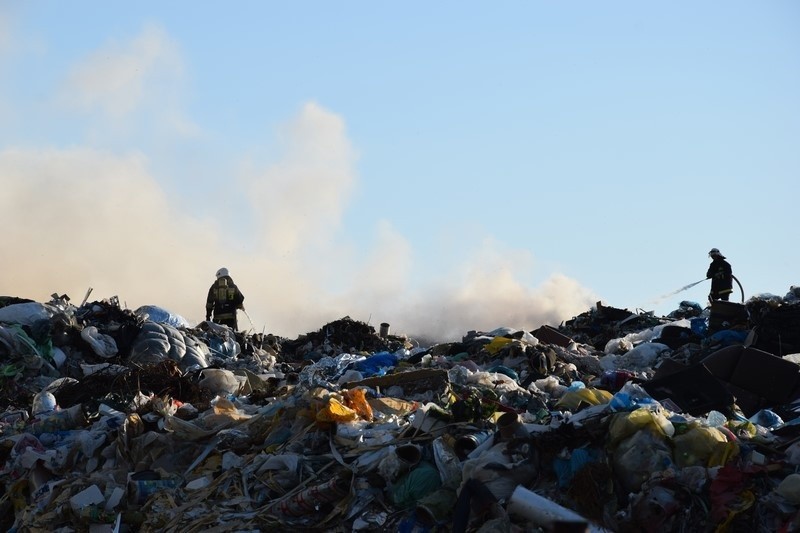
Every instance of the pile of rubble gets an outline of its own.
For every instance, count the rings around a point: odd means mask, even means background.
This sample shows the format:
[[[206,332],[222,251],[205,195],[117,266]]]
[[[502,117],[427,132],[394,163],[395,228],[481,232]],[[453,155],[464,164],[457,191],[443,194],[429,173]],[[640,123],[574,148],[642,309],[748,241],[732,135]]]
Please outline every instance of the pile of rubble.
[[[794,286],[786,296],[760,295],[743,304],[716,302],[706,309],[690,301],[665,317],[600,305],[558,326],[526,331],[502,328],[489,332],[468,331],[461,341],[418,347],[410,340],[345,317],[295,339],[239,332],[207,321],[192,328],[184,319],[156,306],[122,310],[116,298],[73,306],[65,295],[45,303],[0,296],[0,527],[8,531],[259,531],[275,529],[326,531],[791,531],[800,525],[800,293]]]

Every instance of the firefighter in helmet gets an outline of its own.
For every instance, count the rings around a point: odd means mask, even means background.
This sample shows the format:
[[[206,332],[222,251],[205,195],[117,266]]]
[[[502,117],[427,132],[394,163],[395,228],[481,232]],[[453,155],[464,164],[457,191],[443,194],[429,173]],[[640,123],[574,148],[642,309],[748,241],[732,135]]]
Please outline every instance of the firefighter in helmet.
[[[732,290],[732,282],[733,278],[731,266],[717,248],[712,248],[709,252],[709,256],[712,260],[707,272],[707,279],[711,279],[711,290],[709,296],[709,301],[712,302],[718,300],[728,301]]]
[[[211,320],[213,312],[213,321],[231,327],[234,331],[238,331],[237,320],[237,310],[244,310],[244,296],[233,281],[229,274],[228,269],[223,267],[216,272],[216,280],[209,289],[206,304],[206,321]]]

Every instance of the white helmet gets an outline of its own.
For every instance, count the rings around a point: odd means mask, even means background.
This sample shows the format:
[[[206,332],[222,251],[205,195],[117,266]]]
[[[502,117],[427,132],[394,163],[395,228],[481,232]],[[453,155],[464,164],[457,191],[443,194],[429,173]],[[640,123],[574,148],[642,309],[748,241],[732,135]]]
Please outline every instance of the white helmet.
[[[225,276],[229,276],[229,272],[227,268],[223,267],[216,272],[216,278],[218,279],[221,277]]]

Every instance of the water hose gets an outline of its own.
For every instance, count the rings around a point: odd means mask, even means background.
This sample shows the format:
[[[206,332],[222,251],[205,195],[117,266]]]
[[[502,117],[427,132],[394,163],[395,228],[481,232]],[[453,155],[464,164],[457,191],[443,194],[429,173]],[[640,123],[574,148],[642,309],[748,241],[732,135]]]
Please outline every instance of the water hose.
[[[245,315],[250,323],[251,327],[251,328],[255,333],[255,327],[248,313],[243,309],[241,309],[242,311]]]
[[[741,284],[737,278],[733,275],[732,276],[733,280],[735,280],[740,289],[741,295],[741,302],[744,303],[745,301],[744,293],[743,288]]]

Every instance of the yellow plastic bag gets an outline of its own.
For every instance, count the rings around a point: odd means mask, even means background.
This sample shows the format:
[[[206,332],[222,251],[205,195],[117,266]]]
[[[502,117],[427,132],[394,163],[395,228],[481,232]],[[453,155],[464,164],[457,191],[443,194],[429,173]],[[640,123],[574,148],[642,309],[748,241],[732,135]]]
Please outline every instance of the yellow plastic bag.
[[[494,338],[483,348],[488,352],[493,355],[495,354],[502,348],[514,340],[506,337],[499,336]]]
[[[585,403],[592,406],[609,403],[613,397],[611,393],[602,389],[590,388],[584,388],[573,391],[567,391],[559,400],[556,404],[556,408],[565,408],[570,411],[576,411],[581,404]]]
[[[663,437],[672,437],[675,431],[674,427],[661,411],[655,411],[651,409],[643,407],[630,412],[622,412],[615,414],[610,423],[609,428],[610,441],[613,446],[638,431],[647,427],[651,428],[659,435]]]
[[[358,417],[358,413],[354,410],[348,407],[333,397],[330,397],[328,404],[317,412],[316,419],[319,422],[347,422],[356,420]]]
[[[739,453],[738,445],[734,442],[729,442],[725,434],[716,428],[703,426],[691,427],[686,433],[673,437],[674,451],[674,462],[681,468],[689,466],[703,466],[708,468],[723,465]]]

